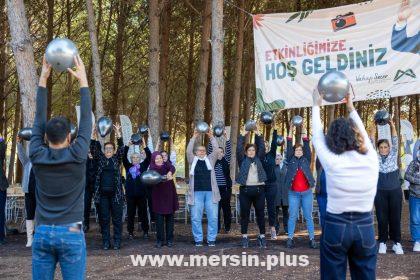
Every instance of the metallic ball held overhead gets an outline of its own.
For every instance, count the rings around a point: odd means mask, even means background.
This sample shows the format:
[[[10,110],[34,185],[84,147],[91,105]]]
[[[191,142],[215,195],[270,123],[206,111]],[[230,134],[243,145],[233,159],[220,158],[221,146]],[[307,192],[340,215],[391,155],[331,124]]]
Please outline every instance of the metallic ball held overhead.
[[[386,110],[380,110],[376,112],[374,116],[374,120],[377,125],[385,125],[389,123],[390,119],[390,115],[388,111]]]
[[[200,122],[197,122],[196,128],[198,132],[203,133],[208,133],[209,131],[209,126],[206,122],[202,121],[198,121]]]
[[[97,130],[100,136],[103,138],[110,134],[112,131],[113,124],[111,119],[108,117],[104,116],[100,118],[99,119],[97,122]]]
[[[18,133],[18,136],[22,139],[26,141],[30,141],[31,140],[32,132],[32,128],[30,127],[24,127],[26,128],[22,128]]]
[[[321,95],[323,95],[323,99],[329,102],[339,102],[343,100],[346,96],[349,91],[350,87],[350,83],[346,76],[341,72],[334,70],[325,73],[320,79],[318,83],[318,90]]]
[[[52,65],[52,66],[56,71],[61,72],[65,71],[69,68],[72,68],[74,65],[74,57],[78,55],[78,50],[75,44],[70,40],[66,38],[54,38],[48,45],[46,49],[46,54],[45,52],[47,62]]]
[[[302,125],[303,123],[303,118],[301,116],[297,115],[295,115],[292,119],[292,123],[293,125],[298,127]]]
[[[260,119],[263,124],[268,125],[272,123],[274,119],[274,117],[273,113],[272,113],[268,111],[264,111],[266,112],[262,112],[260,116]]]

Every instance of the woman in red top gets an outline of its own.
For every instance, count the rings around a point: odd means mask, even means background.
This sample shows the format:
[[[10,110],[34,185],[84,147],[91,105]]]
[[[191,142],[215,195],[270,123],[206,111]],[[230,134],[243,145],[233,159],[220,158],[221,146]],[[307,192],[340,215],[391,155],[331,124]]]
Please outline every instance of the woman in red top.
[[[305,219],[310,240],[309,247],[314,249],[318,248],[318,244],[315,242],[314,229],[314,224],[312,216],[313,200],[312,187],[316,184],[310,169],[311,157],[311,151],[308,137],[304,134],[302,138],[304,143],[303,146],[299,143],[292,145],[293,126],[292,124],[287,141],[287,150],[286,157],[287,163],[286,184],[290,189],[288,196],[289,202],[288,240],[286,246],[288,248],[293,248],[295,244],[293,240],[296,222],[299,215],[300,204],[302,205],[303,213]]]

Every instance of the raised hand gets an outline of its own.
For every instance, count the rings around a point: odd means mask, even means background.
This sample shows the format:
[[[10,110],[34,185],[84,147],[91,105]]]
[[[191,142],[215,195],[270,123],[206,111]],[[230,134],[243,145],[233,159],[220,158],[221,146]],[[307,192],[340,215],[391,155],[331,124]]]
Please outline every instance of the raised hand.
[[[346,102],[346,106],[348,110],[349,114],[350,113],[355,110],[352,98],[350,94],[351,93],[347,93],[345,98]]]
[[[205,134],[210,138],[214,137],[213,136],[213,132],[212,129],[208,129],[210,130]]]
[[[39,86],[44,87],[46,87],[48,78],[49,78],[51,71],[52,67],[50,66],[52,65],[47,62],[45,55],[43,57],[43,61],[41,73],[40,75]]]
[[[117,138],[121,138],[121,125],[118,123],[117,122],[114,126],[115,131]]]
[[[85,67],[82,60],[81,61],[80,55],[78,55],[74,57],[74,61],[76,70],[73,70],[69,68],[67,70],[79,81],[80,87],[88,87],[87,77]]]
[[[195,138],[199,137],[200,134],[195,128],[193,136]]]
[[[398,15],[398,23],[402,24],[404,22],[410,17],[412,13],[412,9],[408,0],[402,0],[401,6]]]
[[[316,106],[320,106],[318,107],[322,106],[322,103],[323,97],[319,92],[317,86],[313,91],[313,105]]]

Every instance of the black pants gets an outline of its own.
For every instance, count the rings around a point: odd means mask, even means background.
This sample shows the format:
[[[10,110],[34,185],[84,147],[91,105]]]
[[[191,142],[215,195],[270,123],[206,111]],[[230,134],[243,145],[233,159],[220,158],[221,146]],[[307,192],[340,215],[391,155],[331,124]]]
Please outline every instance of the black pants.
[[[113,196],[101,196],[99,205],[100,209],[100,218],[102,233],[103,242],[110,242],[110,220],[112,216],[112,221],[114,232],[114,242],[119,243],[121,242],[122,225],[123,205],[122,201],[118,203],[113,198]]]
[[[221,227],[220,217],[221,211],[223,211],[223,215],[224,227],[225,231],[230,231],[231,227],[231,218],[232,220],[231,205],[230,206],[231,199],[232,189],[231,187],[223,186],[219,186],[219,190],[221,198],[219,202],[218,211],[218,231],[220,231]]]
[[[92,204],[93,192],[94,194],[93,186],[86,186],[85,190],[84,201],[84,226],[88,227],[89,229],[90,220],[90,216]]]
[[[6,220],[5,213],[6,212],[5,210],[7,197],[7,193],[5,189],[5,191],[0,190],[0,241],[3,241],[5,238],[5,229],[6,231],[5,224],[5,218]]]
[[[35,216],[36,202],[35,192],[33,191],[29,191],[31,192],[25,193],[25,204],[26,216],[26,220],[34,220]]]
[[[127,196],[127,230],[129,234],[133,234],[136,212],[138,213],[138,218],[141,223],[141,225],[143,232],[148,233],[149,229],[149,223],[147,215],[147,199],[146,195],[142,196],[134,197]]]
[[[239,198],[240,202],[241,224],[241,234],[247,234],[251,205],[253,205],[255,209],[255,212],[260,233],[261,234],[265,234],[265,222],[264,215],[265,201],[264,186],[240,186],[240,193]]]
[[[378,223],[378,241],[385,243],[388,239],[388,233],[390,239],[396,243],[401,241],[401,222],[402,200],[402,190],[399,188],[392,190],[378,190],[375,199],[375,203],[376,215]]]
[[[266,202],[267,204],[267,210],[268,214],[269,226],[271,227],[275,226],[276,220],[276,207],[275,203],[277,191],[277,187],[275,183],[267,183],[264,188]]]
[[[147,206],[150,216],[150,221],[152,222],[156,222],[156,217],[152,209],[153,209],[152,204],[152,186],[147,186]]]
[[[277,206],[276,209],[276,226],[275,224],[276,231],[279,231],[280,227],[280,222],[279,224],[278,216],[280,212],[280,207],[282,212],[283,218],[282,217],[283,222],[283,226],[285,233],[288,233],[288,221],[289,217],[288,206],[287,204],[286,206],[282,204],[281,206]]]
[[[165,232],[166,234],[166,242],[171,241],[172,243],[174,236],[174,215],[172,214],[154,214],[156,215],[157,235],[157,241],[164,242],[165,240]]]

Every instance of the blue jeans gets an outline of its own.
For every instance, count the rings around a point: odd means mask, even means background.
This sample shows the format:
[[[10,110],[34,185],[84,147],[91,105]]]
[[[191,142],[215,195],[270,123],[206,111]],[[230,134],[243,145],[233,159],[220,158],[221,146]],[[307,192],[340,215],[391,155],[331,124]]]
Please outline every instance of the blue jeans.
[[[202,242],[203,240],[202,220],[203,214],[204,209],[205,209],[208,222],[207,241],[214,241],[216,240],[218,225],[218,203],[213,203],[212,198],[212,191],[195,191],[194,194],[194,205],[191,205],[191,213],[192,231],[195,242]]]
[[[375,279],[377,255],[377,249],[375,237],[375,232],[372,212],[363,213],[349,212],[338,214],[327,213],[321,239],[321,246],[320,251],[321,261],[321,279],[346,279],[347,259],[350,267],[350,274],[352,279],[362,280]]]
[[[33,279],[54,279],[54,275],[57,262],[61,263],[60,264],[62,275],[64,280],[69,279],[85,279],[86,263],[86,245],[83,230],[77,231],[79,232],[70,231],[68,226],[41,225],[36,228],[34,239],[32,246],[32,269]]]
[[[319,209],[320,217],[321,227],[322,229],[325,223],[326,212],[327,202],[327,196],[325,195],[317,195],[317,201]]]
[[[410,229],[412,238],[414,242],[420,242],[420,198],[417,198],[411,195],[410,194],[409,200],[410,220]]]
[[[293,238],[294,237],[296,222],[299,216],[300,205],[302,205],[303,214],[305,219],[309,236],[310,239],[314,239],[314,224],[312,215],[313,203],[313,197],[312,190],[310,189],[303,192],[295,192],[290,190],[288,194],[289,202],[289,207],[288,238]]]
[[[7,191],[0,191],[0,241],[3,241],[5,238],[5,211],[7,195]]]

